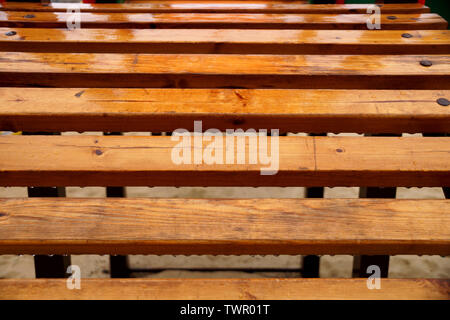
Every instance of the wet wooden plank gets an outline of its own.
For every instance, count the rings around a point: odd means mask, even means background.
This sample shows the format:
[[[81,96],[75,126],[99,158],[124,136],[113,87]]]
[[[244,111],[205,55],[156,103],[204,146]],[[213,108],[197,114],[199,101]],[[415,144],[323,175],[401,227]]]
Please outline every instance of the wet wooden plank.
[[[142,3],[134,2],[120,4],[112,3],[75,4],[65,3],[51,3],[47,4],[33,3],[8,2],[0,4],[0,11],[47,12],[63,12],[73,8],[79,8],[81,12],[128,13],[236,13],[313,13],[317,14],[324,13],[342,14],[357,13],[367,13],[367,9],[372,5],[362,4],[316,4],[312,5],[304,1],[200,1],[154,1]],[[379,6],[381,13],[426,13],[430,12],[429,7],[419,4],[385,4]]]
[[[88,53],[168,53],[271,54],[450,54],[450,30],[379,30],[375,32],[368,30],[336,30],[331,33],[326,30],[263,30],[199,29],[153,29],[149,30],[135,29],[84,29],[70,30],[64,29],[0,28],[0,51],[53,52],[69,53],[73,52]]]
[[[318,132],[399,133],[446,132],[450,126],[450,109],[439,104],[438,99],[450,99],[450,90],[330,90],[276,89],[131,89],[119,88],[115,89],[69,88],[0,88],[0,130],[15,131],[48,131],[52,132],[73,131],[102,131],[109,132],[140,131],[163,132],[183,128],[193,130],[194,121],[202,119],[204,127],[222,129],[249,128],[262,129],[270,127],[277,128],[282,132]]]
[[[246,29],[319,29],[358,29],[367,30],[367,23],[370,14],[272,14],[214,13],[210,14],[206,13],[91,13],[83,12],[79,14],[82,28],[119,28],[152,29],[158,28],[183,29],[189,28]],[[73,14],[64,12],[38,12],[0,11],[0,27],[55,28],[66,28],[69,21],[73,20]],[[394,30],[415,29],[419,30],[430,29],[447,29],[447,21],[435,13],[420,13],[418,14],[401,14],[389,15],[383,14],[380,19],[381,29],[386,30]]]
[[[286,300],[290,299],[301,300],[318,300],[322,299],[331,300],[373,300],[377,299],[384,300],[449,300],[450,281],[441,279],[382,279],[381,290],[367,290],[367,279],[82,279],[80,290],[68,290],[64,279],[46,279],[38,280],[26,279],[22,280],[0,279],[1,299],[26,300],[53,299],[105,299],[116,300],[129,299],[154,300],[159,299],[168,300],[172,299],[179,300],[218,300],[222,299],[231,300]]]
[[[102,254],[313,254],[450,254],[450,200],[332,199],[113,199],[88,199],[27,198],[21,199],[0,199],[0,254],[87,254],[91,253]]]
[[[167,88],[263,88],[345,89],[450,89],[450,56],[446,55],[264,55],[219,55],[171,54],[91,54],[0,52],[0,86],[86,87],[125,87],[148,88],[152,87]],[[433,66],[426,66],[429,60]]]
[[[216,137],[210,142],[203,142],[198,138],[189,137],[183,142],[180,137],[154,137],[142,136],[110,137],[86,136],[1,136],[0,140],[1,150],[0,158],[1,186],[8,186],[295,186],[420,186],[435,187],[450,186],[450,137],[430,138],[408,137],[306,137],[294,136],[269,138],[265,149],[262,139],[256,146],[256,139],[234,137],[227,142]],[[210,155],[211,150],[217,150],[217,155]],[[203,127],[199,132],[210,128]]]

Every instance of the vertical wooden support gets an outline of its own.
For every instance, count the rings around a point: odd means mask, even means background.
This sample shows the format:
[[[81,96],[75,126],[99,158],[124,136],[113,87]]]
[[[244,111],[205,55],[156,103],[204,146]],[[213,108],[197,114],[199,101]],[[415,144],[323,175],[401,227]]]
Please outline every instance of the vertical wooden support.
[[[67,255],[68,256],[56,255],[35,255],[34,258],[35,270],[35,274],[36,278],[64,278],[70,276],[67,272],[67,268],[71,265],[71,257]],[[28,197],[65,197],[65,187],[28,187]]]
[[[130,277],[130,271],[128,261],[128,257],[123,255],[119,255],[115,256],[111,255],[110,258],[110,274],[111,278],[126,278]],[[125,187],[120,187],[110,186],[106,188],[106,197],[125,197]],[[118,135],[122,134],[119,132],[105,132],[104,134],[105,136]]]
[[[320,270],[320,257],[315,255],[307,255],[303,256],[302,277],[307,278],[318,278]],[[324,194],[324,187],[311,187],[306,189],[305,198],[323,198]]]
[[[123,255],[112,256],[111,254],[110,259],[110,274],[111,278],[128,278],[130,275],[130,270],[128,264],[128,257]],[[125,197],[125,189],[122,187],[106,187],[106,197]]]
[[[124,255],[119,255],[115,256],[111,255],[110,258],[110,277],[113,278],[129,278],[131,272],[129,268],[128,260],[128,256]]]
[[[110,274],[111,278],[126,278],[130,277],[130,271],[128,263],[128,256],[124,255],[115,255],[117,256],[110,255]],[[106,197],[125,197],[125,191],[124,187],[106,187]]]
[[[359,277],[366,278],[372,274],[367,274],[367,267],[371,265],[376,265],[380,268],[381,274],[379,275],[383,278],[388,278],[389,263],[390,257],[387,255],[376,255],[370,256],[364,255],[362,256],[355,256],[353,266],[353,277]],[[369,188],[360,188],[359,198],[396,198],[396,188],[379,188],[371,187]]]
[[[302,257],[302,263],[303,265],[301,274],[303,278],[319,278],[320,274],[320,256],[314,255],[307,255]]]
[[[67,269],[71,264],[71,256],[53,255],[34,255],[35,273],[36,278],[61,278],[68,277]],[[28,197],[65,197],[65,187],[27,187]],[[59,135],[59,133],[33,132],[23,132],[22,135]]]
[[[315,255],[307,255],[303,256],[302,277],[307,278],[314,278],[319,277],[320,273],[320,257]],[[305,197],[308,198],[324,198],[324,187],[310,187],[306,188]],[[326,136],[326,133],[321,133],[319,134],[308,134],[311,136]]]
[[[36,278],[64,278],[70,276],[67,272],[68,267],[71,265],[71,256],[52,255],[54,256],[38,255],[34,255],[35,270],[35,274]]]
[[[372,274],[367,274],[367,267],[371,265],[376,265],[380,268],[381,274],[380,276],[384,278],[388,277],[389,265],[389,260],[390,260],[388,255],[376,255],[370,256],[365,255],[361,256],[355,256],[353,266],[353,277],[361,277],[366,278]],[[383,188],[371,187],[367,188],[364,187],[360,188],[359,198],[396,198],[396,187]],[[384,136],[391,137],[400,136],[402,135],[384,134],[378,134],[374,135],[365,135],[368,136]]]
[[[380,266],[380,278],[388,278],[389,261],[390,257],[387,255],[378,255],[370,256],[364,255],[362,256],[355,256],[354,259],[353,273],[353,277],[362,278],[366,278],[373,274],[371,273],[367,273],[367,268],[372,265]]]

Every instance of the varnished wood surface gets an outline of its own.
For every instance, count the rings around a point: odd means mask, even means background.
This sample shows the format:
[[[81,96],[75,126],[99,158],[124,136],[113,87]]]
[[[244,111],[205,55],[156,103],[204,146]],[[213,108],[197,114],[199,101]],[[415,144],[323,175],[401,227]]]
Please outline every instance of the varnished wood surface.
[[[247,29],[326,29],[330,30],[343,29],[357,29],[368,30],[367,24],[370,14],[261,14],[239,13],[97,13],[81,12],[79,16],[81,23],[81,28],[131,28],[152,29],[157,28],[184,29],[188,28]],[[55,28],[66,28],[73,14],[64,12],[36,12],[32,13],[15,11],[0,11],[0,27]],[[447,29],[448,22],[435,13],[420,13],[416,14],[395,14],[395,16],[383,14],[380,19],[381,29],[386,30],[395,30],[414,29],[418,30],[431,29]]]
[[[146,29],[79,29],[75,30],[35,28],[0,28],[0,51],[7,51],[50,52],[113,53],[196,53],[247,54],[371,54],[450,54],[450,30],[379,30],[375,32],[368,30],[336,30],[332,32],[325,30],[260,30],[212,29]]]
[[[298,88],[387,89],[450,89],[450,56],[445,55],[257,55],[169,54],[92,54],[0,52],[0,86],[86,87],[120,87],[199,88]],[[427,67],[420,64],[429,61],[432,65]]]
[[[435,279],[381,279],[381,290],[368,290],[366,279],[280,279],[81,279],[81,290],[67,290],[66,279],[44,279],[28,280],[4,279],[0,280],[0,299],[11,299],[16,300],[33,299],[91,299],[120,300],[124,299],[153,300],[263,300],[318,300],[322,299],[333,300],[363,300],[367,299],[394,300],[449,300],[450,281]],[[174,311],[174,315],[180,312]]]
[[[117,12],[126,13],[163,13],[167,12],[180,13],[288,13],[333,13],[337,14],[352,13],[367,13],[367,9],[372,5],[362,4],[346,4],[342,5],[330,4],[308,4],[303,1],[197,1],[153,1],[144,3],[132,2],[120,4],[112,3],[75,4],[61,3],[50,3],[46,6],[39,3],[7,2],[0,4],[0,11],[63,12],[73,8],[79,8],[81,12],[100,12],[113,13]],[[418,4],[385,4],[379,6],[381,13],[425,13],[430,12],[429,7]]]
[[[367,32],[365,5],[319,5],[279,2],[155,2],[151,3],[82,5],[82,30],[73,31],[43,28],[66,28],[67,4],[1,4],[0,10],[0,52],[0,103],[0,129],[37,131],[90,130],[119,131],[170,131],[182,126],[192,130],[192,121],[202,119],[208,128],[275,128],[289,131],[418,132],[443,132],[450,126],[447,108],[437,104],[438,98],[447,98],[450,89],[447,22],[423,5],[382,5],[382,32]],[[64,199],[34,198],[30,199],[0,199],[0,254],[370,254],[450,254],[450,200],[324,199]],[[352,138],[280,137],[280,163],[277,175],[261,176],[262,164],[174,164],[171,157],[175,142],[169,137],[12,136],[0,137],[0,186],[111,185],[222,186],[447,186],[450,181],[450,138]],[[81,290],[67,290],[65,280],[0,280],[0,299],[379,299],[449,299],[449,280],[382,280],[382,290],[367,290],[366,279],[328,279],[116,280],[84,279]],[[65,89],[9,88],[5,86],[60,87]],[[321,90],[270,90],[266,88],[307,88]],[[209,90],[152,88],[223,88]],[[331,34],[321,30],[346,29]],[[265,88],[259,91],[232,88]],[[376,89],[398,89],[379,93]],[[180,30],[137,30],[163,28]]]
[[[133,131],[149,131],[153,132],[172,131],[178,128],[185,128],[192,131],[195,120],[202,120],[205,128],[217,128],[224,131],[233,128],[252,128],[256,129],[277,128],[284,132],[329,132],[394,133],[447,132],[450,127],[450,109],[439,104],[438,99],[446,98],[450,101],[450,90],[323,90],[277,89],[110,89],[75,88],[0,88],[0,130],[15,131],[47,131],[51,132],[72,131],[101,131],[110,132]]]
[[[450,255],[450,200],[326,199],[109,199],[84,199],[31,198],[27,199],[0,199],[0,254],[176,254],[425,254]]]
[[[261,175],[261,169],[270,167],[257,160],[252,165],[247,157],[243,164],[237,164],[238,155],[244,153],[244,157],[256,156],[257,148],[249,153],[248,146],[243,150],[236,151],[230,164],[226,164],[226,142],[222,144],[223,155],[218,164],[208,164],[202,160],[200,164],[195,164],[193,158],[195,150],[191,136],[191,145],[181,145],[181,141],[171,141],[172,137],[129,136],[123,137],[75,136],[1,136],[0,170],[1,174],[0,185],[7,186],[282,186],[450,186],[450,137],[431,138],[409,137],[398,138],[390,137],[279,137],[279,152],[274,151],[274,160],[279,159],[278,172],[273,175]],[[172,154],[178,149],[181,156],[185,151],[191,153],[190,164],[175,164]],[[204,142],[201,149],[204,154],[209,142]],[[268,138],[268,147],[270,151],[272,140]]]

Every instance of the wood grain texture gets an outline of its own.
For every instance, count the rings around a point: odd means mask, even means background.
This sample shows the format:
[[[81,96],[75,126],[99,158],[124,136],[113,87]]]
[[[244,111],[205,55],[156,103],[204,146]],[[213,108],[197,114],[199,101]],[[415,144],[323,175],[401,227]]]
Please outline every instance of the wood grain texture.
[[[381,290],[369,290],[366,285],[367,279],[280,279],[81,279],[81,290],[67,290],[65,279],[54,279],[22,280],[4,279],[0,280],[0,299],[8,299],[19,300],[28,299],[33,300],[50,299],[75,299],[88,300],[92,299],[111,300],[133,299],[144,300],[279,300],[372,300],[449,300],[450,281],[435,279],[381,279]],[[174,310],[173,315],[178,314],[179,310]]]
[[[347,13],[367,13],[367,9],[371,5],[363,4],[347,4],[343,5],[329,4],[308,4],[302,1],[208,1],[154,1],[143,3],[135,3],[133,2],[120,4],[112,3],[77,4],[57,3],[51,3],[47,5],[43,5],[39,3],[31,3],[9,2],[0,4],[0,11],[55,12],[63,12],[75,7],[80,8],[80,12],[133,13],[243,13],[314,13],[318,14],[323,13],[343,14]],[[379,6],[382,13],[426,13],[430,12],[429,7],[418,4],[385,4]]]
[[[450,89],[450,56],[446,55],[310,55],[236,55],[190,54],[96,54],[52,53],[0,52],[0,86],[90,87],[116,87],[203,88],[316,88],[325,89],[329,88],[356,89]],[[424,60],[432,61],[433,66],[425,67],[419,63]]]
[[[133,199],[83,199],[34,198],[30,199],[0,199],[0,254],[257,254],[433,254],[450,255],[450,200],[394,200],[382,199],[372,200],[350,199]]]
[[[367,30],[367,20],[371,18],[369,14],[261,14],[239,13],[93,13],[83,12],[79,14],[82,28],[119,28],[152,29],[157,28],[184,29],[189,28],[246,29],[318,29],[337,30],[358,29]],[[64,12],[34,12],[31,16],[29,12],[0,11],[0,27],[54,28],[66,28],[68,20],[72,19],[73,14]],[[396,19],[392,19],[390,15],[381,15],[380,22],[382,30],[395,30],[414,29],[418,30],[431,29],[447,29],[448,22],[438,15],[433,13],[420,13],[416,14],[395,14]]]
[[[450,108],[441,106],[436,102],[440,98],[450,99],[450,90],[318,90],[284,89],[123,89],[61,88],[0,88],[0,130],[15,131],[45,131],[50,132],[73,131],[103,131],[108,132],[141,131],[161,132],[184,128],[192,131],[195,120],[201,119],[205,128],[216,128],[223,130],[234,128],[254,129],[277,128],[284,132],[327,132],[390,133],[447,132],[450,127]]]
[[[1,174],[0,185],[5,186],[283,186],[421,186],[437,187],[450,186],[450,138],[388,137],[279,137],[279,153],[274,149],[273,158],[264,164],[257,152],[265,153],[264,148],[249,150],[250,139],[245,139],[246,147],[230,153],[229,161],[225,159],[227,143],[218,146],[218,158],[223,164],[207,164],[202,158],[199,164],[193,163],[194,153],[202,156],[212,149],[211,142],[205,142],[195,148],[191,138],[191,145],[182,145],[182,141],[171,141],[172,137],[129,136],[123,137],[73,136],[1,136],[0,170]],[[279,169],[274,175],[261,175],[261,171],[270,167],[270,162]],[[175,164],[174,159],[186,154],[192,164]],[[272,148],[272,137],[268,141],[268,151]],[[235,164],[240,157],[245,157],[242,164]],[[235,136],[234,142],[237,147],[238,142]],[[249,161],[255,158],[253,165]],[[233,150],[230,144],[228,150]]]
[[[88,29],[66,30],[68,29],[0,28],[0,51],[8,51],[86,53],[196,53],[209,54],[213,53],[226,54],[370,54],[450,54],[450,30],[379,30],[375,32],[368,30],[336,30],[332,32],[325,30],[268,30],[204,29]],[[403,37],[404,34],[410,34],[410,38]],[[14,36],[9,36],[10,32],[15,32]]]

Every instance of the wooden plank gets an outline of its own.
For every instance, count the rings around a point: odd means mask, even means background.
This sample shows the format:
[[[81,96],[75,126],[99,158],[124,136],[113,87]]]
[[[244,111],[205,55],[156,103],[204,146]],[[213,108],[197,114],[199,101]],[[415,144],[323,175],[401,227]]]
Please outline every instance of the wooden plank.
[[[88,87],[135,87],[148,88],[152,87],[167,88],[316,88],[324,89],[331,88],[340,89],[450,89],[450,55],[411,55],[405,56],[391,55],[229,55],[155,54],[93,54],[0,52],[0,86]],[[430,61],[433,65],[429,67],[421,65],[420,61]]]
[[[450,90],[324,90],[280,89],[125,89],[57,88],[0,88],[0,130],[11,131],[98,131],[113,132],[142,131],[161,132],[184,128],[192,131],[195,120],[201,119],[205,128],[217,128],[221,130],[240,128],[264,129],[269,127],[278,128],[282,132],[318,132],[399,133],[446,132],[450,126],[450,109],[437,104],[438,99],[445,98],[450,99]]]
[[[203,157],[213,148],[212,141],[202,143],[199,138],[187,138],[184,146],[181,141],[172,141],[173,137],[128,136],[124,137],[72,136],[1,136],[0,140],[1,150],[0,158],[1,186],[182,186],[392,186],[423,186],[436,187],[450,186],[450,137],[428,138],[409,137],[397,138],[373,137],[306,137],[294,136],[269,138],[267,149],[271,150],[273,144],[272,157],[266,160],[260,154],[267,154],[264,147],[258,149],[253,140],[241,138],[246,146],[234,152],[229,151],[227,160],[227,141],[217,141],[217,163],[213,164],[214,158]],[[264,173],[270,166],[274,169],[271,176]],[[234,150],[229,140],[228,150]],[[182,164],[181,156],[187,158]],[[235,146],[239,143],[234,136]],[[279,153],[276,148],[278,139]]]
[[[84,29],[70,30],[64,29],[0,28],[0,51],[8,51],[84,53],[167,53],[270,54],[416,54],[450,54],[450,30],[380,30],[376,32],[368,30],[336,30],[331,33],[327,30],[270,30],[202,29],[152,29],[148,30],[136,29]]]
[[[7,254],[314,254],[430,254],[449,255],[450,250],[450,200],[332,199],[113,199],[62,199],[54,198],[10,199],[0,199],[0,254]]]
[[[206,13],[89,13],[83,12],[79,14],[82,28],[124,28],[147,29],[163,28],[176,29],[196,28],[239,29],[331,29],[358,29],[367,30],[367,22],[370,15],[364,14],[274,14],[214,13],[210,14]],[[71,21],[73,14],[64,12],[35,12],[31,14],[27,12],[5,11],[0,11],[0,27],[54,28],[67,28],[67,21]],[[380,21],[382,30],[394,30],[415,29],[419,30],[430,29],[447,29],[447,21],[435,13],[423,13],[421,14],[409,14],[381,15]]]
[[[98,299],[121,300],[125,299],[150,300],[292,300],[402,300],[449,300],[450,280],[436,279],[381,279],[381,290],[368,290],[367,285],[367,279],[81,279],[81,290],[67,290],[66,280],[56,279],[35,280],[31,279],[1,279],[0,283],[1,299],[23,300]],[[173,315],[179,314],[180,310],[173,310]]]
[[[109,3],[78,4],[58,3],[41,4],[36,3],[7,2],[0,5],[0,11],[47,12],[63,12],[73,8],[79,8],[81,12],[128,13],[235,13],[312,13],[319,14],[323,13],[334,14],[367,13],[367,9],[371,5],[363,4],[347,4],[343,5],[329,4],[308,4],[303,1],[203,1],[194,1],[154,1],[143,3],[125,3],[121,4]],[[415,4],[385,4],[379,6],[381,13],[426,13],[430,12],[430,8],[424,5],[413,3]]]

